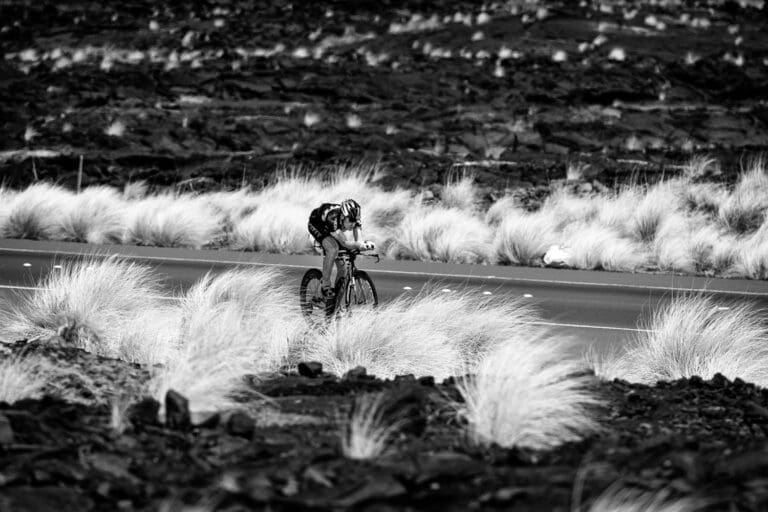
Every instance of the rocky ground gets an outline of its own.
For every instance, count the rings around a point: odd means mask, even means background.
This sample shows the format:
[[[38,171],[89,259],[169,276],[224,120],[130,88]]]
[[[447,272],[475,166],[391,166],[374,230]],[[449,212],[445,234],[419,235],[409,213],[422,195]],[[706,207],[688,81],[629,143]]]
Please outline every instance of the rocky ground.
[[[725,172],[737,171],[740,158],[764,148],[768,136],[768,10],[763,1],[602,1],[562,2],[509,0],[505,2],[390,0],[379,2],[324,0],[298,4],[286,1],[212,0],[194,3],[137,0],[95,3],[13,0],[0,3],[0,172],[6,185],[23,186],[37,179],[50,179],[76,187],[78,167],[83,156],[83,185],[143,179],[158,185],[179,185],[193,190],[262,182],[277,167],[295,162],[321,166],[339,162],[378,161],[384,165],[381,184],[420,186],[443,182],[450,173],[474,171],[481,186],[495,193],[507,187],[531,187],[564,177],[569,166],[585,178],[607,184],[673,172],[693,154],[708,153],[721,159]]]
[[[112,421],[109,400],[97,396],[77,404],[50,397],[0,405],[0,510],[27,512],[98,510],[183,510],[185,505],[206,505],[208,510],[571,510],[580,505],[584,511],[610,485],[644,491],[665,491],[669,497],[696,496],[707,506],[702,510],[765,510],[768,506],[768,391],[737,380],[732,382],[718,375],[709,382],[694,378],[650,387],[619,382],[593,384],[604,400],[606,406],[595,412],[605,430],[600,435],[547,452],[474,446],[448,400],[458,396],[452,383],[407,377],[385,382],[358,371],[342,379],[302,367],[302,376],[295,369],[268,379],[250,379],[242,410],[191,420],[182,396],[168,396],[164,423],[158,420],[159,403],[149,399],[132,403],[121,424]],[[369,392],[385,392],[390,411],[407,411],[407,420],[386,454],[371,461],[347,460],[340,451],[340,438],[356,399]],[[133,375],[133,383],[141,383],[146,374],[121,361],[102,359],[74,349],[18,344],[6,347],[6,353],[36,354],[80,367],[97,383],[108,377]]]
[[[0,2],[0,168],[4,184],[19,187],[47,178],[75,188],[82,156],[83,184],[121,185],[133,179],[194,190],[262,183],[279,165],[381,162],[380,184],[424,186],[443,182],[452,173],[474,171],[481,186],[495,195],[509,187],[535,188],[570,174],[600,186],[673,173],[693,154],[707,153],[720,159],[727,180],[744,156],[764,149],[768,135],[768,11],[763,1],[721,2],[494,2],[407,0],[306,2],[225,0],[189,3],[130,0],[97,3],[11,0]],[[588,505],[611,485],[707,499],[708,510],[768,510],[768,391],[737,381],[691,379],[649,387],[618,382],[593,384],[606,401],[597,414],[606,430],[598,436],[545,453],[473,446],[447,399],[456,397],[454,384],[402,378],[395,382],[366,377],[300,376],[295,369],[266,381],[250,379],[242,410],[205,418],[187,418],[183,397],[171,396],[165,421],[158,421],[159,403],[144,399],[125,411],[125,423],[113,422],[111,405],[136,392],[149,377],[149,369],[64,348],[16,345],[0,350],[0,359],[23,350],[49,358],[62,369],[41,399],[0,405],[0,511],[119,510],[182,510],[184,504],[202,504],[216,510],[567,510]],[[386,455],[370,461],[350,461],[340,454],[340,436],[356,398],[371,392],[385,391],[394,407],[410,410],[409,423]]]

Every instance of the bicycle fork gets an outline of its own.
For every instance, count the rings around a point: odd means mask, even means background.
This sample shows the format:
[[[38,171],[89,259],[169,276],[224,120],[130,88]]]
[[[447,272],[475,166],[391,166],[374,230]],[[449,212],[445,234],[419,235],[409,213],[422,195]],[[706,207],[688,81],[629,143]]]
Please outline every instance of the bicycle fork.
[[[351,259],[348,255],[340,255],[338,258],[342,261],[343,265],[344,273],[342,280],[343,289],[338,290],[343,293],[342,302],[339,306],[337,312],[344,311],[349,312],[353,292],[354,294],[355,285],[352,266]]]

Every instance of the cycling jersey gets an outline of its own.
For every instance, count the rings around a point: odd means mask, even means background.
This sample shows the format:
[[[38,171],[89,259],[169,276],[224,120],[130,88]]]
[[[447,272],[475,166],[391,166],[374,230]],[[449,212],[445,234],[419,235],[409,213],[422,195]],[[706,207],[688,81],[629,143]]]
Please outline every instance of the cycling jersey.
[[[340,205],[333,203],[324,203],[312,211],[309,218],[308,228],[310,233],[320,244],[324,238],[337,230],[342,229],[343,223],[343,217]],[[361,222],[358,217],[354,227],[361,227]]]

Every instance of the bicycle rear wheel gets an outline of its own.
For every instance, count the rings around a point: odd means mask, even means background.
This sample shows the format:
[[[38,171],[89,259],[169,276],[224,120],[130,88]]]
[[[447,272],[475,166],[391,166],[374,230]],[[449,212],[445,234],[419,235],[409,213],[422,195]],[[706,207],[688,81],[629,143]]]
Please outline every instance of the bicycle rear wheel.
[[[366,271],[356,271],[355,276],[355,286],[354,297],[351,297],[351,305],[361,306],[365,305],[375,307],[378,305],[378,298],[376,290],[372,280]]]
[[[300,285],[299,296],[301,311],[307,321],[312,325],[319,325],[323,324],[326,318],[332,314],[334,305],[334,301],[329,301],[323,296],[321,287],[322,273],[317,269],[310,269],[305,272]]]

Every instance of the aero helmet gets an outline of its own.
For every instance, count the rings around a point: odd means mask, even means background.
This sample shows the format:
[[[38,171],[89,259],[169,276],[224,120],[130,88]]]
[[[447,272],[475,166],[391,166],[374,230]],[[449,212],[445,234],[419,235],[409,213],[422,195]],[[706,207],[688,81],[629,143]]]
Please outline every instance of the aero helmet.
[[[341,211],[344,216],[349,218],[353,221],[357,222],[360,218],[361,207],[355,200],[351,199],[345,199],[341,204]]]

